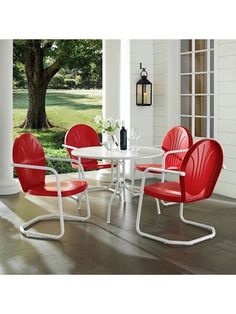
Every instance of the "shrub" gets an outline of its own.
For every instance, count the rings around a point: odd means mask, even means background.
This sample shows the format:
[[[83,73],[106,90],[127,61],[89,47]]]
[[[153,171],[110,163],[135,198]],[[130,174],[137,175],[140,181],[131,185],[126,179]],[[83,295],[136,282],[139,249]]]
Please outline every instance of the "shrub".
[[[51,167],[56,169],[58,173],[64,173],[77,172],[77,170],[72,168],[70,163],[69,162],[53,161],[48,160],[47,162],[47,166]],[[60,149],[44,148],[46,156],[50,157],[63,158],[69,158],[67,153],[65,149]],[[49,172],[46,174],[52,174],[51,172],[49,173]]]
[[[56,75],[52,78],[52,79],[49,84],[49,88],[56,89],[62,89],[64,85],[64,79],[63,75],[59,74],[58,74]]]
[[[65,79],[65,84],[69,90],[70,89],[75,88],[76,84],[76,83],[75,79]]]

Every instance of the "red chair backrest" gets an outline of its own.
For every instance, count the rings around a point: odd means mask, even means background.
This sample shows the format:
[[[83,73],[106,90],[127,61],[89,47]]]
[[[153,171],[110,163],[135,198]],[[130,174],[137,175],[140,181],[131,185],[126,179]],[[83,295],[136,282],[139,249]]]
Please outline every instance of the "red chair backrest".
[[[193,142],[192,137],[188,129],[184,127],[180,126],[177,126],[169,130],[164,139],[162,145],[162,149],[166,152],[172,150],[189,149],[192,145]],[[166,157],[165,162],[165,168],[168,169],[178,170],[186,153],[180,153],[176,154],[171,154]]]
[[[34,165],[41,166],[45,166],[45,156],[44,151],[40,143],[37,138],[36,138],[31,134],[25,133],[16,138],[14,142],[13,149],[13,162],[16,163]],[[15,170],[24,192],[27,192],[30,187],[40,184],[44,184],[45,180],[45,170],[37,170],[21,168],[16,167]]]
[[[210,197],[213,191],[222,168],[223,160],[223,153],[222,149],[220,145],[217,141],[210,139],[204,139],[195,143],[189,150],[186,154],[179,171],[183,171],[187,174],[183,177],[180,177],[181,192],[184,202],[189,202],[206,198]]]
[[[98,135],[96,131],[91,127],[87,125],[83,124],[79,124],[70,128],[66,133],[64,143],[67,145],[72,146],[78,148],[88,147],[95,146],[100,146],[100,140]],[[85,168],[90,168],[90,166],[95,167],[98,163],[96,159],[81,158],[81,162],[85,170],[87,169]],[[70,158],[75,159],[75,158],[71,153],[72,150],[67,148],[68,153],[70,157]]]

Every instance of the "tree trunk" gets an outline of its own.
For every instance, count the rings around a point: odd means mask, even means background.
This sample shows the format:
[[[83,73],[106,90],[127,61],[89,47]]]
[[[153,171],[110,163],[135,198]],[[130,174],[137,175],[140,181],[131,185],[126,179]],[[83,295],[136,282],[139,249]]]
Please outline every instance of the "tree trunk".
[[[47,86],[41,85],[43,86],[32,85],[34,84],[28,84],[29,104],[26,119],[24,123],[20,126],[24,128],[39,129],[44,129],[49,128],[54,126],[48,121],[46,114],[45,105],[45,101]]]
[[[20,127],[24,128],[39,129],[49,128],[54,126],[48,121],[46,114],[45,101],[47,88],[50,81],[52,77],[56,74],[59,69],[59,64],[56,62],[48,68],[44,69],[43,62],[44,54],[43,56],[44,50],[40,46],[40,40],[30,40],[29,43],[29,48],[26,54],[25,60],[26,77],[27,75],[28,86],[29,104],[26,119]]]

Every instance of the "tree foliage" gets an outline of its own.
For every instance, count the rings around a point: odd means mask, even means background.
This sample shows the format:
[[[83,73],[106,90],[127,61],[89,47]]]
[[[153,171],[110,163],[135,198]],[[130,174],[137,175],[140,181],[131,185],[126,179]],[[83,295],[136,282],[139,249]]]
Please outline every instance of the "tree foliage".
[[[60,68],[57,74],[51,79],[49,87],[57,89],[59,88],[63,89],[63,88],[67,89],[71,88],[71,84],[67,84],[68,80],[75,80],[76,84],[72,87],[79,88],[102,88],[102,40],[40,40],[40,45],[43,49],[44,57],[44,67],[46,68],[53,64],[56,60]],[[13,68],[14,88],[27,88],[27,81],[24,66],[27,53],[33,47],[30,47],[30,40],[14,40],[14,64]]]
[[[14,82],[20,81],[19,76],[24,81],[21,76],[22,72],[20,66],[24,65],[29,95],[29,103],[26,120],[22,123],[21,127],[28,128],[39,129],[53,127],[47,119],[45,106],[46,92],[49,85],[55,75],[65,73],[72,75],[72,77],[64,77],[64,84],[70,88],[76,88],[76,81],[84,85],[89,88],[93,86],[101,85],[102,61],[102,40],[15,40],[13,53],[14,61]],[[56,83],[62,82],[61,77]]]

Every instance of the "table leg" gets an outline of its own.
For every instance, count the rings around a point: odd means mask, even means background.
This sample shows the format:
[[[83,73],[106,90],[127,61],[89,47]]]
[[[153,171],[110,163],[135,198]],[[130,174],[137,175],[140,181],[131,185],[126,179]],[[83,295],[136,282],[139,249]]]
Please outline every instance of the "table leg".
[[[116,170],[116,180],[115,189],[110,199],[108,204],[107,217],[107,223],[110,223],[111,207],[114,199],[116,195],[120,193],[120,163],[118,160]]]
[[[124,208],[124,204],[126,203],[126,197],[125,190],[127,190],[133,194],[134,196],[135,194],[135,193],[132,188],[128,187],[125,182],[125,162],[124,160],[120,160],[117,162],[116,173],[116,182],[115,189],[110,199],[108,204],[107,215],[107,223],[110,223],[111,210],[112,204],[116,195],[120,195],[121,197],[122,204],[122,208]],[[122,175],[120,172],[120,166],[122,169]],[[138,191],[135,195],[139,195]]]

